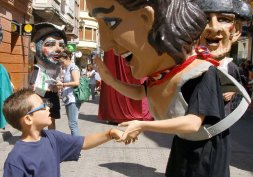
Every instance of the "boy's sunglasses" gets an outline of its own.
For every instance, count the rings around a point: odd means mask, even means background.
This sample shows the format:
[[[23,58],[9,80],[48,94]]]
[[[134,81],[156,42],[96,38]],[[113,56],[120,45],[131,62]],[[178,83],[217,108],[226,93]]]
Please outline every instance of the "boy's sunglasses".
[[[52,104],[48,102],[44,103],[43,103],[39,106],[33,109],[26,114],[27,115],[28,115],[40,110],[46,110],[46,106],[47,107],[51,108],[52,106]]]

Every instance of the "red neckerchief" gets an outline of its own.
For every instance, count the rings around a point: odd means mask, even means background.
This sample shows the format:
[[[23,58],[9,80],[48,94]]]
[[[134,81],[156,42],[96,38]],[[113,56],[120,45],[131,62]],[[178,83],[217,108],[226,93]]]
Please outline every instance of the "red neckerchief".
[[[189,65],[197,58],[199,58],[207,61],[211,63],[215,66],[219,66],[219,62],[213,59],[207,48],[202,46],[199,46],[195,48],[195,53],[196,51],[197,55],[192,56],[187,59],[181,64],[175,66],[171,68],[167,68],[165,69],[154,73],[147,77],[147,87],[152,87],[152,86],[161,84],[168,80],[181,71]]]

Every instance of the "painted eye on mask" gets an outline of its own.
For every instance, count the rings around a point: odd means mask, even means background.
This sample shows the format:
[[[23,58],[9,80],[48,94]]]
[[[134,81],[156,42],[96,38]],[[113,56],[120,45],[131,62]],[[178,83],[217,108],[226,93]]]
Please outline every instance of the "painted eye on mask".
[[[233,23],[234,21],[234,19],[232,19],[224,17],[220,17],[219,19],[218,17],[218,21],[221,23]]]
[[[53,47],[57,44],[54,42],[47,42],[47,44],[46,42],[44,46],[47,47]]]
[[[218,17],[217,20],[219,23],[233,23],[234,21],[235,20],[227,17]],[[210,23],[212,20],[210,17],[207,17],[207,23]]]
[[[56,46],[56,41],[49,41],[51,42],[47,42],[43,45],[46,47],[52,47]],[[64,42],[59,42],[59,45],[58,43],[59,47],[64,48],[65,48],[65,46]]]
[[[103,19],[106,25],[112,30],[113,30],[120,24],[122,20],[118,18],[116,18],[104,17]]]

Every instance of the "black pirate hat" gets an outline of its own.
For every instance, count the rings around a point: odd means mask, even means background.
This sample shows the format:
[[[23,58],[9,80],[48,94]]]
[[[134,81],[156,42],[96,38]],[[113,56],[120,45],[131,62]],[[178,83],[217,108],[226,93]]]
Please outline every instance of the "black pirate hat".
[[[34,30],[31,37],[32,42],[36,42],[35,43],[44,38],[52,34],[56,34],[63,38],[63,39],[66,45],[67,44],[67,40],[65,31],[65,27],[64,25],[60,26],[58,26],[54,24],[46,22],[42,22],[34,25]]]
[[[242,0],[191,0],[191,1],[196,3],[204,12],[209,13],[213,13],[211,12],[218,13],[232,13],[236,15],[236,18],[243,20],[250,21],[252,18],[252,10],[250,5]]]

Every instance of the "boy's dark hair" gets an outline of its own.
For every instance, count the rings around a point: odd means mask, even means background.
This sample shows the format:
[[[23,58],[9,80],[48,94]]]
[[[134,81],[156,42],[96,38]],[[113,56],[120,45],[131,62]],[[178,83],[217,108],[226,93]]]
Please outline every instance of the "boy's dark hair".
[[[5,100],[3,107],[3,113],[8,123],[13,127],[21,131],[22,128],[20,123],[20,119],[28,113],[33,107],[32,103],[27,99],[36,92],[30,89],[21,89],[14,93]]]

